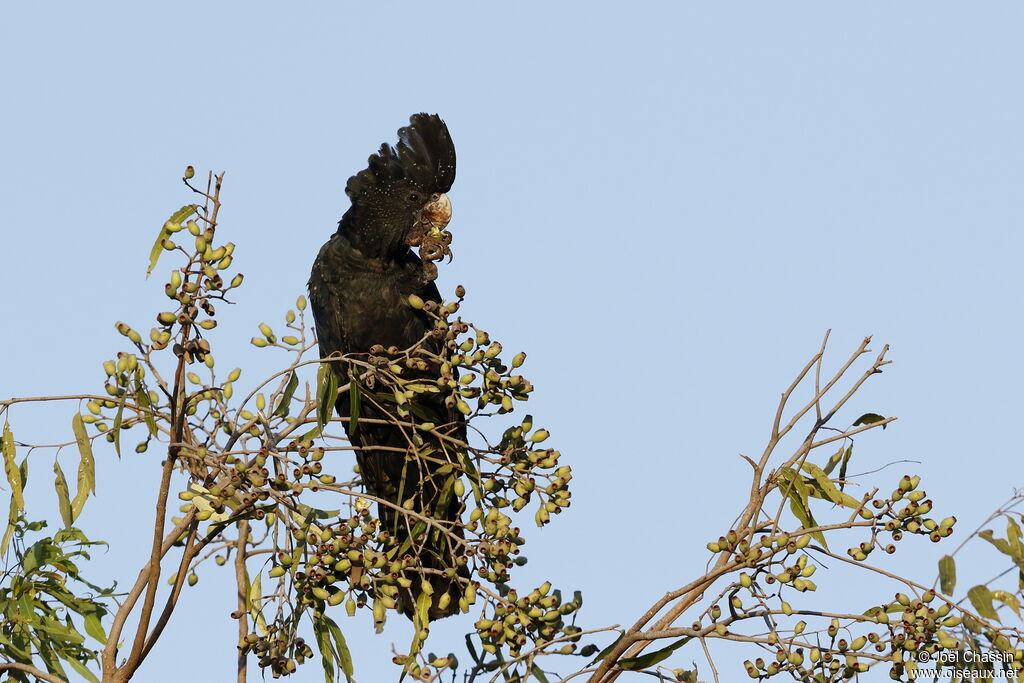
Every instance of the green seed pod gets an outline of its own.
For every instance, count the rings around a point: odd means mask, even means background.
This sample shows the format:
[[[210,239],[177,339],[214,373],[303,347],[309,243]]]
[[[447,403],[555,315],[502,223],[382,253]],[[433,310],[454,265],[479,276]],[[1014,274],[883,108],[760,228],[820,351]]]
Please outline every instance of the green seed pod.
[[[215,328],[217,324],[216,320],[212,319],[206,319],[199,322],[198,325],[204,330],[211,330]]]
[[[254,346],[262,348],[263,347],[267,347],[269,344],[264,338],[254,337],[251,340],[251,342]]]
[[[296,337],[291,335],[282,337],[282,342],[289,345],[298,345],[300,340]]]
[[[224,270],[230,267],[233,260],[233,256],[227,255],[220,259],[216,267],[219,270]]]
[[[375,600],[373,606],[373,617],[375,625],[380,625],[386,622],[386,609],[383,603],[379,600]]]
[[[286,572],[286,568],[280,565],[276,565],[271,568],[267,575],[271,578],[277,578],[283,576]]]
[[[233,278],[230,283],[230,288],[235,288],[239,287],[242,283],[244,279],[244,275],[238,272]]]
[[[420,310],[424,308],[425,303],[423,299],[415,294],[411,294],[408,298],[408,302],[411,307],[415,309]]]
[[[546,429],[539,429],[530,437],[529,441],[532,443],[541,443],[547,439],[550,435]]]
[[[187,582],[189,586],[194,586],[198,583],[199,577],[194,572],[189,574],[187,578]]]
[[[184,179],[188,180],[193,178],[195,174],[195,170],[193,166],[189,165],[186,168],[184,172]]]

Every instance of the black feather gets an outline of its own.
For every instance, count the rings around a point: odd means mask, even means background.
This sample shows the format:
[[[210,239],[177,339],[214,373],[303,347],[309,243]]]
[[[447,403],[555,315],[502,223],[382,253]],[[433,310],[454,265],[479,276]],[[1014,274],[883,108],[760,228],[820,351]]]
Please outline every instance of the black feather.
[[[417,114],[399,131],[397,149],[385,144],[369,158],[367,168],[349,179],[345,190],[353,202],[332,238],[322,247],[312,268],[309,290],[321,354],[367,354],[373,345],[406,349],[422,339],[434,327],[423,311],[411,308],[407,298],[413,293],[426,301],[440,302],[440,295],[419,257],[408,246],[407,239],[419,211],[434,197],[450,189],[455,177],[455,150],[445,124],[437,115]],[[415,513],[431,517],[458,540],[463,537],[460,519],[461,502],[449,495],[441,498],[445,477],[435,473],[443,463],[459,461],[449,442],[439,439],[429,460],[410,456],[408,435],[398,426],[372,422],[387,419],[387,412],[364,398],[356,431],[345,424],[351,443],[359,448],[357,458],[365,487],[370,494],[399,506],[410,499]],[[434,530],[412,537],[413,522],[387,505],[377,505],[381,524],[402,544],[409,542],[416,567],[439,571],[454,567],[461,550],[449,535]],[[423,578],[433,587],[429,619],[442,618],[456,612],[468,571],[463,563],[454,579],[434,573],[407,573],[413,585],[401,593],[403,611],[412,618]],[[447,407],[438,394],[419,394],[413,416],[419,422],[432,422],[446,435],[465,443],[466,427],[462,414]],[[342,396],[335,405],[340,416],[349,417],[350,397]],[[346,364],[334,363],[340,386],[350,381]],[[432,380],[439,377],[439,368],[432,366],[417,375]],[[439,354],[440,341],[431,337],[425,347]],[[442,609],[438,603],[443,595],[450,595],[450,604]]]

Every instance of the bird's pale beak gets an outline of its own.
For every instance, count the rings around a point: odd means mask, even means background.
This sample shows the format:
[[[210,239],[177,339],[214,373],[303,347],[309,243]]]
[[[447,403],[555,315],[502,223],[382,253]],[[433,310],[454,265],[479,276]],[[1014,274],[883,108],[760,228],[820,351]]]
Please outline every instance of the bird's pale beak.
[[[441,194],[437,198],[426,205],[422,211],[421,215],[423,220],[427,222],[431,230],[443,230],[450,222],[452,215],[452,205],[446,194]]]

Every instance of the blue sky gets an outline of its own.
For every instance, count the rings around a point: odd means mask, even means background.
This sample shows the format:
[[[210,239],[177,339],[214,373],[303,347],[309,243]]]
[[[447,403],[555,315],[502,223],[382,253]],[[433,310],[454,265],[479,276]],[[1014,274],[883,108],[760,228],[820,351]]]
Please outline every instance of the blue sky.
[[[177,181],[185,164],[228,171],[221,233],[239,244],[234,263],[248,277],[238,305],[225,312],[216,339],[224,365],[265,363],[247,341],[261,320],[276,322],[305,286],[311,260],[345,208],[344,182],[415,111],[439,112],[448,122],[460,159],[452,193],[455,261],[441,269],[441,292],[467,286],[466,313],[510,349],[528,351],[527,372],[537,387],[530,409],[576,471],[573,508],[529,541],[523,585],[545,580],[585,591],[587,625],[631,622],[652,600],[696,574],[707,560],[703,545],[724,531],[738,510],[747,474],[738,455],[763,449],[778,395],[831,327],[835,362],[868,334],[891,346],[894,363],[850,409],[850,420],[868,410],[901,417],[892,428],[857,443],[862,470],[909,458],[932,496],[972,528],[1021,483],[1015,429],[1021,411],[1021,229],[1024,145],[1019,3],[429,3],[294,5],[182,2],[170,4],[8,4],[0,16],[0,57],[4,88],[0,193],[5,210],[0,395],[64,393],[100,387],[102,361],[120,346],[112,323],[121,318],[144,328],[161,301],[160,281],[143,281],[145,258],[162,220],[189,199]],[[214,570],[187,598],[139,677],[152,682],[179,680],[184,666],[202,668],[204,680],[228,680],[234,663],[228,571]],[[91,535],[114,542],[96,570],[129,583],[144,549],[133,505],[153,500],[157,466],[154,458],[107,456],[83,524]],[[361,681],[392,675],[389,645],[408,641],[404,624],[370,637],[364,622],[348,621]],[[67,411],[15,413],[19,438],[48,438],[69,421]],[[922,543],[907,550],[906,566],[928,573],[941,549]],[[445,624],[434,632],[438,652],[455,647],[462,624]],[[49,455],[34,469],[39,493],[48,488]],[[315,666],[294,679],[319,680]]]

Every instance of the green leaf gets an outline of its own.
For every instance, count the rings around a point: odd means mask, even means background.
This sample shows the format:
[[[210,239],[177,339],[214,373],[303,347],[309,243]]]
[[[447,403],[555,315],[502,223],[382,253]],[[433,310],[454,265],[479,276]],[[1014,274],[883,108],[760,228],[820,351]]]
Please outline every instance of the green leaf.
[[[120,435],[124,409],[127,398],[127,392],[121,396],[113,422],[110,431],[113,435],[113,441],[116,453],[119,459],[121,457],[120,442]]]
[[[43,617],[36,620],[33,626],[35,631],[43,631],[49,635],[69,643],[80,644],[84,642],[85,638],[72,627],[67,626],[55,620]]]
[[[618,666],[625,670],[642,670],[652,666],[666,659],[674,652],[691,640],[691,637],[687,636],[660,650],[632,658],[625,658],[618,661]]]
[[[324,672],[324,677],[325,683],[334,683],[335,679],[335,669],[334,664],[336,656],[326,626],[322,624],[322,619],[326,619],[326,617],[318,618],[314,617],[313,626],[314,634],[318,647],[321,653],[321,661]]]
[[[954,558],[948,554],[939,559],[938,567],[940,583],[940,590],[947,595],[952,595],[956,584],[956,568]]]
[[[313,618],[313,625],[314,635],[322,656],[322,664],[324,669],[325,683],[333,683],[335,679],[334,662],[338,662],[341,670],[347,680],[351,682],[354,669],[349,649],[342,632],[335,622],[325,615],[320,615]]]
[[[843,457],[845,450],[842,446],[839,450],[830,457],[823,470],[826,474],[830,474],[839,463]]]
[[[1007,516],[1007,540],[1012,555],[1015,560],[1024,560],[1024,549],[1021,542],[1022,535],[1021,528],[1013,518]]]
[[[5,471],[12,490],[9,512],[9,521],[0,545],[0,555],[6,554],[7,547],[14,532],[21,513],[24,509],[24,502],[22,488],[26,478],[23,474],[23,470],[17,466],[14,460],[16,451],[9,425],[5,423],[0,443],[0,449],[3,455]],[[24,463],[25,470],[27,473],[27,457]]]
[[[821,468],[814,464],[806,461],[802,466],[802,469],[812,476],[823,494],[830,500],[835,503],[848,507],[852,509],[856,509],[860,507],[860,501],[847,494],[840,491]]]
[[[317,395],[318,399],[317,412],[318,428],[322,430],[330,420],[338,389],[337,378],[330,363],[321,363],[318,369],[317,378]]]
[[[57,459],[55,459],[53,468],[55,475],[55,488],[58,498],[59,511],[65,527],[69,527],[73,525],[74,520],[69,493],[68,485],[64,474]]]
[[[290,403],[298,384],[298,378],[294,370],[291,374],[277,407],[272,415],[284,417],[288,416],[290,409]]]
[[[16,505],[18,511],[24,511],[25,507],[23,493],[23,483],[20,470],[15,461],[16,451],[12,433],[7,423],[5,423],[0,444],[4,460],[4,466],[7,479],[11,487],[12,502]]]
[[[845,487],[845,483],[848,464],[852,456],[853,446],[851,445],[846,450],[842,458],[839,475],[839,478],[841,482],[840,487],[840,491]]]
[[[64,660],[81,676],[91,683],[100,683],[99,679],[95,676],[95,674],[87,668],[80,662],[73,657],[65,657]]]
[[[467,648],[467,650],[475,663],[480,665],[481,661],[480,658],[476,650],[472,641],[472,634],[467,633],[465,636],[465,640]]]
[[[1011,593],[1001,590],[996,590],[992,592],[993,597],[1014,611],[1019,620],[1021,616],[1021,604],[1019,599]]]
[[[417,639],[419,634],[419,630],[429,628],[429,610],[432,604],[432,596],[422,591],[417,597],[416,602],[416,616],[418,620],[414,620],[417,630]],[[413,646],[410,651],[410,654],[418,652],[420,643],[414,638]]]
[[[37,631],[41,630],[45,632],[45,628],[36,623],[36,635],[39,640],[38,645],[38,655],[43,661],[48,672],[57,675],[62,679],[66,679],[67,675],[64,671],[59,660],[53,650],[53,645],[57,645],[48,638],[44,637]]]
[[[342,671],[349,682],[351,678],[354,672],[354,668],[350,652],[345,638],[340,628],[336,623],[328,618],[324,617],[328,623],[328,627],[333,638],[336,652],[337,652]]]
[[[160,255],[164,250],[162,244],[163,240],[167,238],[172,234],[166,227],[167,222],[180,224],[197,211],[198,205],[193,204],[184,206],[173,214],[171,216],[161,229],[150,253],[149,263],[146,274],[147,279],[152,272],[156,265]]]
[[[358,421],[360,416],[361,406],[361,390],[358,383],[359,371],[357,367],[352,367],[351,380],[349,391],[350,405],[349,434],[355,434],[358,428]]]
[[[101,615],[95,610],[85,614],[84,621],[84,626],[86,633],[101,643],[107,643],[107,636],[101,622]]]
[[[853,422],[853,426],[867,425],[877,423],[885,420],[886,418],[881,415],[873,413],[866,413]],[[885,429],[886,425],[882,425],[882,428]]]
[[[1002,553],[1010,557],[1013,557],[1013,553],[1009,543],[1003,539],[995,538],[992,530],[985,529],[978,533],[978,536],[989,542],[994,546]]]
[[[152,405],[148,393],[145,388],[141,383],[137,383],[135,393],[136,401],[142,409],[141,412],[149,433],[152,436],[156,436],[158,432],[157,426],[154,418],[152,414]]]
[[[261,635],[267,634],[267,625],[262,610],[262,602],[261,604],[262,592],[261,581],[262,573],[257,573],[256,578],[250,584],[247,596],[248,606],[248,610]]]
[[[779,486],[784,493],[788,490],[791,510],[803,527],[808,529],[818,526],[810,510],[808,498],[809,498],[808,486],[798,472],[790,468],[784,468],[778,474],[787,481]],[[827,542],[822,532],[816,531],[811,536],[827,549]]]
[[[983,617],[1000,622],[999,617],[993,605],[994,596],[991,590],[983,585],[977,585],[969,590],[967,596],[977,612]]]
[[[73,417],[72,426],[80,454],[80,461],[78,469],[76,494],[72,502],[72,517],[76,520],[82,510],[90,492],[95,493],[95,463],[90,443],[81,415],[76,413]]]

